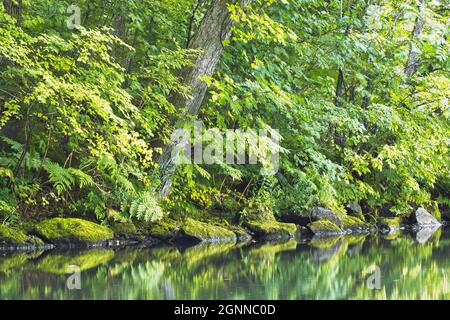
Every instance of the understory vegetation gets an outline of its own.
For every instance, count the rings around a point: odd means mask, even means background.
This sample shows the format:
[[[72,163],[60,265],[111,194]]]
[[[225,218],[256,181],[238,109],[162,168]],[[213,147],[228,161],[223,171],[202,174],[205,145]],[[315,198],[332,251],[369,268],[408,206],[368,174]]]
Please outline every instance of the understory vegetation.
[[[131,221],[157,222],[164,217],[210,219],[215,215],[229,217],[233,223],[242,224],[250,217],[271,221],[273,215],[299,214],[314,206],[327,207],[344,214],[347,204],[359,202],[367,219],[380,216],[408,216],[418,205],[447,213],[450,202],[449,150],[450,46],[449,37],[450,7],[447,1],[427,0],[313,0],[229,0],[77,0],[3,0],[0,11],[0,222],[14,226],[25,221],[60,217],[83,218],[105,224]],[[170,174],[170,192],[161,195],[165,175],[161,170],[161,161],[173,131],[187,121],[201,120],[206,128],[278,131],[281,138],[279,169],[275,175],[261,175],[263,165],[201,164],[179,164]],[[202,84],[197,84],[187,75],[199,70],[205,60],[215,67],[199,76]],[[195,112],[185,112],[191,100],[199,104]],[[207,19],[213,13],[227,17],[223,21]],[[204,48],[218,40],[213,53]],[[204,93],[196,87],[208,84]]]

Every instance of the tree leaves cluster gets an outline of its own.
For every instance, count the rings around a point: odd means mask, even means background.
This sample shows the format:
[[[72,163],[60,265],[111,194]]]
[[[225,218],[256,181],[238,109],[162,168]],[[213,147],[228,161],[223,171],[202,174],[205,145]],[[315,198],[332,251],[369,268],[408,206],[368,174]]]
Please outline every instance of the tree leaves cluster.
[[[38,2],[23,0],[19,18],[0,5],[0,211],[5,219],[44,215],[60,212],[71,214],[95,214],[100,221],[117,211],[124,218],[134,217],[152,221],[162,216],[161,204],[167,211],[189,214],[201,209],[239,211],[250,202],[261,201],[280,214],[299,212],[316,204],[339,209],[349,202],[358,201],[368,210],[387,208],[392,214],[408,214],[412,206],[438,204],[449,207],[449,134],[450,58],[448,4],[444,1],[386,0],[356,1],[256,0],[244,8],[230,1],[228,8],[233,24],[231,38],[223,42],[224,52],[215,75],[202,79],[208,83],[208,92],[197,117],[208,127],[222,129],[277,129],[283,139],[280,169],[273,177],[261,176],[260,166],[218,165],[184,165],[177,168],[170,195],[161,202],[153,192],[159,184],[157,158],[169,140],[174,124],[183,110],[177,110],[174,97],[188,97],[191,91],[182,81],[183,70],[192,66],[201,50],[186,49],[205,13],[216,0],[77,1],[82,14],[80,27],[70,31],[66,26],[68,1],[45,0]],[[405,71],[412,48],[419,52],[412,75]],[[415,36],[413,30],[418,21],[424,24],[422,32]]]

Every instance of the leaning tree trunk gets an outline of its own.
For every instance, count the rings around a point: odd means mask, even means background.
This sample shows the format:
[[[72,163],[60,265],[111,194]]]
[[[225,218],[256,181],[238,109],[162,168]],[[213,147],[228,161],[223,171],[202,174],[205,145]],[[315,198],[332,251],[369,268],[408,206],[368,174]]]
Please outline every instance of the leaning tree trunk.
[[[3,5],[5,9],[5,10],[9,15],[14,16],[17,20],[17,25],[19,26],[21,25],[22,15],[22,8],[23,10],[22,0],[17,0],[17,3],[12,0],[3,0]]]
[[[414,27],[412,33],[412,40],[409,51],[409,55],[407,61],[405,69],[405,74],[407,78],[411,78],[414,73],[416,72],[419,61],[420,50],[415,43],[422,33],[425,22],[424,19],[424,12],[423,8],[424,4],[424,0],[419,0],[419,16],[416,18]]]
[[[179,95],[175,97],[174,104],[182,113],[180,121],[191,115],[197,115],[206,93],[207,89],[207,84],[200,79],[203,76],[209,76],[213,75],[222,55],[224,49],[222,42],[231,36],[231,31],[232,21],[227,6],[233,0],[213,0],[201,22],[196,33],[189,42],[188,49],[201,49],[201,53],[197,58],[193,67],[189,68],[183,72],[183,83],[190,88],[190,94],[187,98]],[[174,155],[172,154],[174,149],[174,143],[172,142],[164,147],[163,152],[159,160],[159,165],[161,185],[161,194],[165,195],[169,192],[172,182],[172,177],[175,170]],[[240,7],[244,7],[251,3],[252,0],[239,0]]]

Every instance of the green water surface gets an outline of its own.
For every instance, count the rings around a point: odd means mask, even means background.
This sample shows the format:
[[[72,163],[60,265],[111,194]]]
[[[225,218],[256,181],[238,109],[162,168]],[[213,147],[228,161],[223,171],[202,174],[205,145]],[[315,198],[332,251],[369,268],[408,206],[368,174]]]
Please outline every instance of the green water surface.
[[[327,239],[314,239],[308,242],[291,241],[275,243],[215,244],[181,247],[160,246],[152,248],[98,249],[79,251],[55,251],[24,253],[0,253],[0,299],[450,299],[450,236],[446,230],[437,230],[433,235],[391,235],[387,237],[365,236],[350,236]],[[80,289],[69,289],[66,284],[74,269],[69,266],[79,266],[79,279]]]

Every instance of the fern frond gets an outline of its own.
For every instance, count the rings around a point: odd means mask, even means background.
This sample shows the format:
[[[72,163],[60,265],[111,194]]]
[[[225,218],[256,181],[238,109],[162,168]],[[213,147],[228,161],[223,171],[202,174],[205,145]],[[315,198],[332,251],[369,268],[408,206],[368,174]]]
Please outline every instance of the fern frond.
[[[134,217],[139,220],[143,220],[147,222],[153,222],[158,220],[163,217],[163,212],[158,203],[155,195],[150,192],[143,192],[136,197],[131,203],[130,208],[130,217]]]
[[[48,173],[49,177],[49,181],[53,184],[59,194],[70,189],[74,184],[75,178],[70,171],[70,169],[66,169],[62,167],[58,164],[50,161],[46,161],[43,166],[44,170]]]
[[[94,181],[92,177],[81,170],[80,169],[72,168],[68,168],[69,171],[77,180],[80,188],[82,189],[86,187],[90,187],[94,185]]]
[[[194,164],[194,167],[199,174],[204,178],[208,180],[212,177],[211,176],[209,172],[204,169],[200,166],[196,164]]]
[[[5,143],[9,145],[11,149],[19,153],[22,152],[23,148],[24,147],[22,143],[16,141],[3,135],[0,135],[0,140],[4,141]]]

